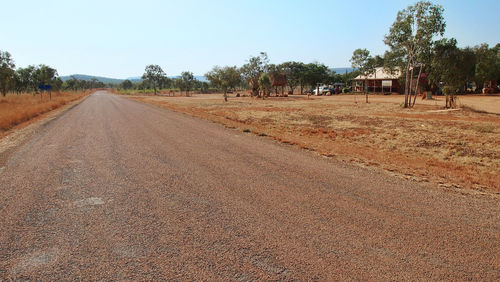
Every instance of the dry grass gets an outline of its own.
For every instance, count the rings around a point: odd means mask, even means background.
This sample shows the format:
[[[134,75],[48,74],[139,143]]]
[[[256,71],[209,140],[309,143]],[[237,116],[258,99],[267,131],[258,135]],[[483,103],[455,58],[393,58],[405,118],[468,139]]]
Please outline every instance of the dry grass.
[[[262,100],[247,98],[233,98],[227,103],[223,103],[221,95],[196,95],[190,98],[176,97],[153,97],[135,96],[130,98],[135,100],[150,103],[203,118],[259,135],[266,135],[282,142],[296,145],[302,148],[313,150],[323,155],[336,157],[344,160],[360,162],[392,171],[409,178],[440,183],[445,186],[452,184],[459,187],[467,187],[480,190],[500,191],[500,116],[475,112],[467,110],[444,112],[432,112],[443,108],[444,103],[441,96],[432,101],[418,101],[414,109],[403,109],[399,105],[402,101],[402,96],[370,96],[370,103],[365,105],[363,96],[348,96],[314,97],[310,100],[305,97],[273,98]],[[500,97],[489,97],[488,106],[500,109]],[[481,99],[472,99],[482,103]]]
[[[42,114],[60,107],[70,102],[77,100],[90,93],[89,91],[81,91],[77,92],[54,92],[50,101],[48,95],[44,94],[42,99],[40,95],[24,94],[9,94],[5,97],[0,97],[0,132],[4,132],[19,124],[30,120]]]

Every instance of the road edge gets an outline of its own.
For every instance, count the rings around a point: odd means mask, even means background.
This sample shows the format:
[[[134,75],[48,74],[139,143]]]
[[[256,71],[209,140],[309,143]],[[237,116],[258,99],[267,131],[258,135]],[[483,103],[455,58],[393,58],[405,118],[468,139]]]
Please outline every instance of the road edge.
[[[85,96],[53,110],[47,112],[35,118],[17,125],[5,133],[5,135],[0,137],[0,174],[2,173],[12,155],[34,135],[37,133],[40,128],[56,119],[62,115],[75,107],[84,101],[96,92],[93,92]]]

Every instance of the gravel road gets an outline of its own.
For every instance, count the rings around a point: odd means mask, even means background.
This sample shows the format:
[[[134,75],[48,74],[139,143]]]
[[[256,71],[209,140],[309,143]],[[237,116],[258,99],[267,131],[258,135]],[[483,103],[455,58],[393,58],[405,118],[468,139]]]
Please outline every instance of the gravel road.
[[[335,279],[392,280],[500,280],[500,200],[492,196],[468,194],[424,186],[369,169],[353,166],[274,142],[268,138],[244,133],[157,107],[139,103],[100,91],[92,95],[80,104],[47,124],[26,143],[17,149],[4,168],[0,168],[0,279],[75,280],[169,279],[174,280],[331,280]]]

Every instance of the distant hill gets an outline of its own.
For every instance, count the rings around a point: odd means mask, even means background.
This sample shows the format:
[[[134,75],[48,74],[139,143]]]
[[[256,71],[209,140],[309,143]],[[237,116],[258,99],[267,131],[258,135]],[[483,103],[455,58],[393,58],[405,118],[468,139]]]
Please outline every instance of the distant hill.
[[[121,79],[109,78],[105,77],[95,76],[80,74],[73,74],[75,75],[63,76],[59,77],[64,81],[71,79],[72,76],[78,79],[82,80],[86,80],[88,81],[94,78],[97,79],[97,80],[107,84],[111,83],[112,84],[118,84],[125,80]]]
[[[63,76],[59,77],[64,81],[71,79],[72,76],[76,78],[81,80],[85,80],[89,81],[94,78],[104,83],[109,84],[119,84],[125,80],[127,79],[135,83],[141,82],[142,78],[139,76],[135,77],[131,77],[124,79],[120,79],[104,77],[87,75],[81,74],[75,74],[73,75]],[[194,76],[194,78],[200,81],[204,82],[208,82],[208,80],[203,76]],[[174,79],[180,77],[178,76],[169,76],[169,78]]]
[[[142,81],[142,78],[139,76],[135,77],[131,77],[127,78],[129,80],[133,82],[138,82]],[[195,74],[194,78],[199,81],[205,82],[209,82],[208,81],[205,77],[206,76],[196,76]],[[178,75],[176,76],[168,76],[169,78],[174,79],[181,77]]]
[[[345,67],[343,68],[330,68],[330,70],[334,71],[338,74],[345,74],[347,70],[347,74],[348,73],[355,71],[355,69],[353,68]]]

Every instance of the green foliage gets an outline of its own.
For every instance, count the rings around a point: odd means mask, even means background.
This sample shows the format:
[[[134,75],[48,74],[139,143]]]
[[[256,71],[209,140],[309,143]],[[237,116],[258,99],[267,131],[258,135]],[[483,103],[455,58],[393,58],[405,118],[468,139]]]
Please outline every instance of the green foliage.
[[[241,67],[240,71],[243,77],[248,83],[252,88],[253,90],[252,95],[258,95],[259,87],[259,80],[262,74],[267,71],[269,60],[267,53],[261,52],[259,56],[250,57],[247,63]]]
[[[41,64],[34,69],[33,76],[33,81],[34,85],[38,86],[39,85],[51,85],[53,89],[60,89],[63,83],[61,79],[58,76],[57,70],[49,66]]]
[[[326,83],[329,77],[330,71],[326,65],[318,63],[309,63],[311,64],[306,64],[305,67],[304,71],[302,72],[301,79],[305,84],[310,86],[313,88],[319,83]]]
[[[440,6],[427,1],[418,1],[415,5],[409,6],[398,13],[395,21],[390,28],[389,33],[385,36],[384,43],[390,47],[390,50],[387,57],[387,62],[383,62],[386,68],[392,71],[397,67],[406,72],[405,86],[405,107],[410,106],[411,84],[411,79],[410,71],[422,66],[430,61],[429,56],[433,44],[433,40],[436,35],[443,35],[445,30],[446,25],[443,16],[444,9]]]
[[[32,65],[29,66],[25,68],[21,68],[17,69],[16,74],[16,91],[19,92],[32,92],[37,90],[37,86],[35,83],[35,73],[36,67]]]
[[[83,79],[79,79],[75,76],[71,76],[70,78],[63,82],[62,89],[68,90],[81,90],[97,88],[105,88],[106,86],[104,83],[96,78],[95,77],[89,80]]]
[[[260,77],[258,81],[259,86],[262,91],[263,91],[263,96],[261,97],[265,98],[264,97],[269,95],[271,88],[271,80],[268,74],[267,73],[263,73]]]
[[[375,72],[375,63],[376,63],[375,59],[371,56],[369,51],[365,49],[357,49],[353,52],[353,56],[350,60],[351,63],[353,68],[357,68],[360,74],[366,77],[364,78],[368,78],[367,77]],[[365,84],[365,92],[366,90],[366,82]]]
[[[14,85],[15,79],[15,71],[14,73],[15,64],[9,52],[4,51],[6,52],[0,50],[0,91],[4,97],[6,95],[10,88]]]
[[[212,70],[205,74],[205,77],[216,87],[223,90],[224,96],[224,100],[227,101],[227,90],[234,88],[241,83],[241,75],[239,69],[235,66],[230,67],[230,66],[223,67],[215,66]]]
[[[292,91],[292,93],[297,86],[301,85],[301,82],[303,82],[304,74],[306,68],[305,64],[301,62],[290,61],[281,64],[280,67],[285,73],[287,78],[287,82],[288,88],[289,86]]]
[[[474,48],[477,60],[475,68],[475,79],[477,86],[482,87],[484,82],[500,78],[500,46],[498,45],[493,48],[489,48],[488,44],[483,44]]]
[[[153,86],[155,96],[157,93],[157,88],[164,80],[166,76],[166,74],[159,65],[147,65],[145,69],[145,73],[143,74],[142,79],[145,80]]]
[[[124,80],[120,85],[120,88],[127,89],[132,89],[134,85],[133,84],[130,80],[126,79],[128,80]]]
[[[433,71],[430,75],[431,80],[436,83],[441,82],[445,83],[447,89],[452,89],[451,93],[462,90],[466,91],[466,83],[474,79],[476,64],[476,56],[474,52],[471,48],[467,48],[461,49],[457,47],[457,40],[453,39],[443,39],[435,42],[432,55],[431,67]]]
[[[187,96],[189,91],[193,88],[196,83],[196,79],[195,79],[193,74],[194,73],[185,71],[186,72],[182,72],[180,77],[174,80],[174,86],[180,89],[181,92],[186,90],[186,96]]]

